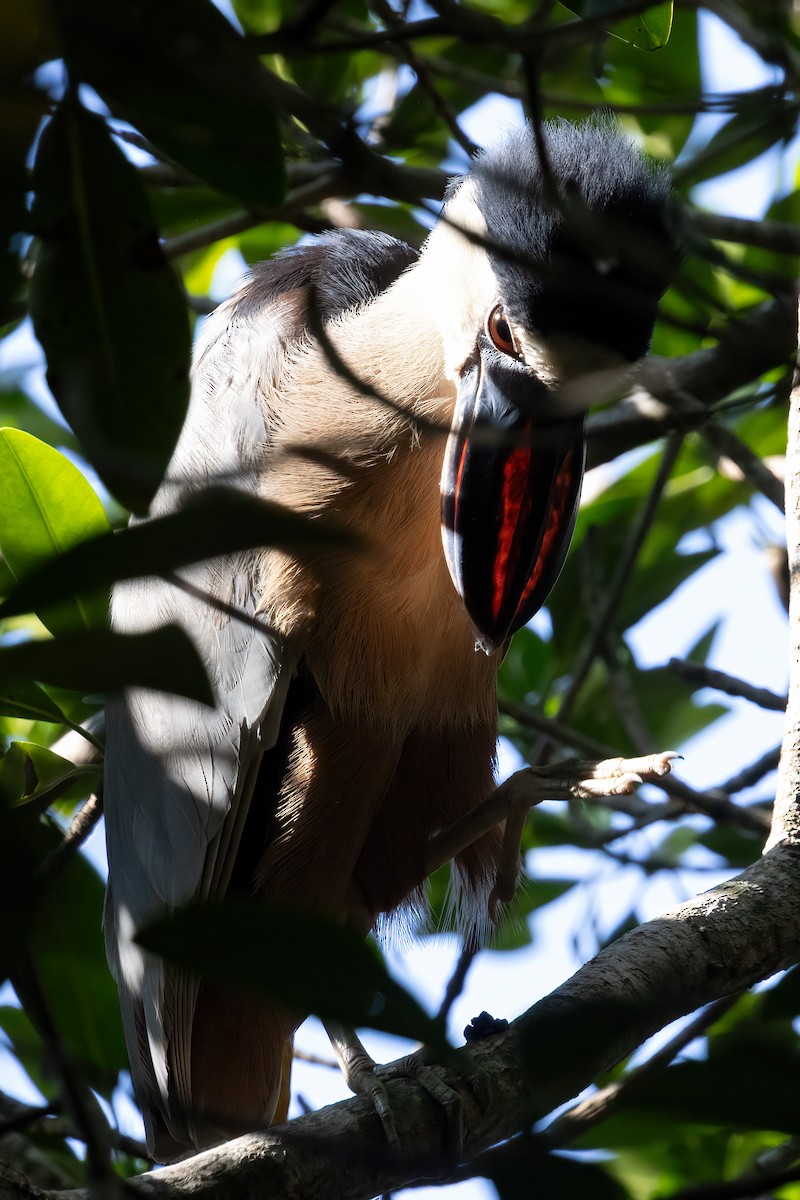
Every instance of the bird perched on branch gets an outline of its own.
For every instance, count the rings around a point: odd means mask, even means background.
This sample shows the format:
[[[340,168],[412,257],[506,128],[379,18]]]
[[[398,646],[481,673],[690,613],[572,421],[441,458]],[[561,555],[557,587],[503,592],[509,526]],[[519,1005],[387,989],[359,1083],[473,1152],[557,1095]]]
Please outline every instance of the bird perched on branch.
[[[177,972],[134,942],[137,928],[189,901],[237,894],[333,915],[368,930],[379,916],[420,897],[431,839],[477,806],[493,789],[497,713],[496,675],[507,640],[541,607],[559,572],[572,531],[583,473],[585,409],[622,379],[645,353],[674,255],[665,217],[669,182],[604,120],[521,129],[476,161],[470,173],[450,186],[441,217],[420,253],[386,235],[350,230],[327,233],[262,265],[206,323],[198,349],[190,410],[171,467],[151,510],[155,516],[174,510],[199,489],[221,481],[350,531],[353,541],[302,555],[270,549],[232,555],[183,570],[179,579],[142,579],[116,587],[112,620],[119,631],[140,631],[171,621],[181,623],[198,647],[219,700],[214,710],[173,696],[132,689],[108,705],[105,798],[110,879],[106,915],[107,950],[118,984],[132,1070],[152,1152],[160,1160],[276,1118],[296,1020],[253,998]],[[474,937],[485,928],[502,838],[495,828],[459,851],[452,872],[455,908]]]

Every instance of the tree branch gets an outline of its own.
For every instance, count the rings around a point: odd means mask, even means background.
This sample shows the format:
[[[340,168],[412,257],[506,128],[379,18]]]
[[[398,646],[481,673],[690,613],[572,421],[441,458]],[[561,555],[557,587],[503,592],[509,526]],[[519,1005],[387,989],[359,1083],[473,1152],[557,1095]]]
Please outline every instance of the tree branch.
[[[632,393],[617,404],[591,415],[588,422],[589,438],[588,467],[609,461],[624,451],[643,444],[671,430],[698,426],[699,414],[690,416],[672,401],[674,397],[690,396],[708,408],[773,368],[790,362],[797,343],[797,309],[793,298],[783,297],[763,303],[742,319],[730,322],[717,345],[680,359],[650,358],[645,361],[637,374]]]
[[[484,1072],[486,1096],[481,1104],[469,1090],[465,1092],[467,1158],[524,1128],[574,1096],[663,1026],[703,1005],[746,988],[795,961],[800,949],[800,847],[783,842],[736,878],[639,927],[611,944],[563,985],[498,1034],[456,1052],[466,1074],[478,1067]],[[204,1200],[364,1200],[429,1175],[446,1171],[445,1120],[441,1110],[422,1089],[403,1079],[386,1080],[405,1154],[389,1154],[370,1103],[357,1097],[304,1116],[286,1126],[244,1137],[128,1183],[131,1196]],[[62,1200],[88,1200],[85,1190],[62,1194]]]
[[[800,840],[800,380],[796,380],[790,399],[786,464],[786,537],[789,559],[790,584],[789,621],[790,638],[789,659],[789,692],[772,829],[767,845],[771,847],[784,840],[797,844]]]

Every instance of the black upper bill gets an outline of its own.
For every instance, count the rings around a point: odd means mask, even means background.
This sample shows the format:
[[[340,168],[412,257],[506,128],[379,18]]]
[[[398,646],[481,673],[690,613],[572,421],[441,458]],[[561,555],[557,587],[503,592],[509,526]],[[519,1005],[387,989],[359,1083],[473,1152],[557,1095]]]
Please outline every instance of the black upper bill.
[[[573,530],[583,474],[585,451],[584,417],[537,419],[536,389],[545,390],[528,369],[505,356],[488,351],[479,364],[462,373],[453,429],[448,438],[442,478],[442,521],[444,550],[453,581],[475,626],[481,644],[489,653],[525,624],[544,603],[561,570]]]

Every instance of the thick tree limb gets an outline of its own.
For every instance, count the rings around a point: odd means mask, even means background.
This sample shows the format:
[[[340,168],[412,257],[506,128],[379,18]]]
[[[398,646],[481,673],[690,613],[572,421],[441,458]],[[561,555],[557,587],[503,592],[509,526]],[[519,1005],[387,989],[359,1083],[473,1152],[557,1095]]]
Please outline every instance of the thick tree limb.
[[[790,577],[789,625],[790,636],[789,659],[789,693],[772,830],[767,845],[772,846],[784,840],[800,844],[800,384],[797,380],[791,394],[786,459],[786,536]]]
[[[497,1035],[456,1053],[485,1070],[488,1095],[482,1106],[467,1093],[465,1156],[473,1155],[547,1114],[627,1055],[658,1029],[704,1004],[743,989],[793,962],[800,952],[800,846],[782,842],[740,876],[639,927],[610,945],[573,977]],[[387,1088],[394,1105],[401,1145],[408,1149],[400,1158],[389,1156],[370,1102],[357,1098],[334,1105],[262,1134],[250,1135],[131,1182],[132,1196],[207,1200],[363,1200],[446,1168],[443,1116],[431,1099],[408,1081],[388,1079]],[[86,1200],[87,1192],[62,1193],[63,1200]]]

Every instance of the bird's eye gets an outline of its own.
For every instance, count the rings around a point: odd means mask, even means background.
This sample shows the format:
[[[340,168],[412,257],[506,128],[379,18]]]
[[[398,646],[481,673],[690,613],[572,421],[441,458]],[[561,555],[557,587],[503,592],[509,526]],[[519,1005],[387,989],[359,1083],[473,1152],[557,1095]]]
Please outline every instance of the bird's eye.
[[[495,347],[506,354],[517,357],[518,350],[502,304],[497,304],[488,314],[486,325],[488,335]]]

